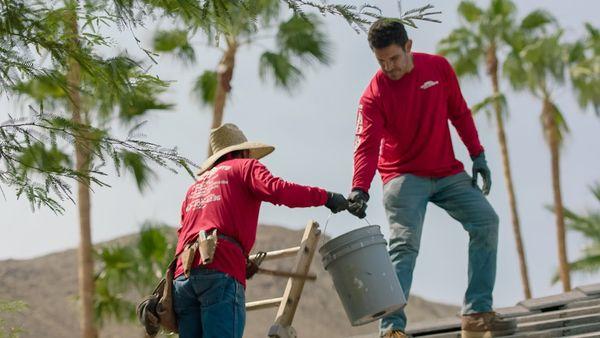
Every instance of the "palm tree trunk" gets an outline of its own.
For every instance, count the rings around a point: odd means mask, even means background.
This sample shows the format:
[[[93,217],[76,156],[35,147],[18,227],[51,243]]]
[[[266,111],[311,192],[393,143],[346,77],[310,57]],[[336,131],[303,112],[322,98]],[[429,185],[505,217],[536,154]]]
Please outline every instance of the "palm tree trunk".
[[[94,284],[90,213],[91,208],[90,199],[89,179],[82,178],[78,182],[78,191],[77,200],[79,215],[80,239],[78,254],[78,266],[80,309],[80,329],[83,338],[97,338],[97,331],[94,324],[93,307]],[[86,118],[82,116],[80,95],[79,90],[81,78],[79,63],[71,57],[68,61],[67,79],[68,83],[70,108],[72,113],[72,120],[78,125],[87,123]],[[85,138],[76,137],[75,144],[76,170],[85,175],[89,174],[90,156]],[[76,9],[77,1],[71,4],[75,7],[70,16],[70,42],[72,48],[78,48],[78,26]]]
[[[547,140],[549,145],[551,156],[552,182],[554,201],[554,208],[556,220],[558,246],[559,266],[559,273],[563,286],[563,291],[567,292],[571,290],[571,286],[566,245],[566,234],[564,218],[564,210],[560,185],[560,141],[558,127],[554,118],[552,104],[546,96],[544,99],[542,117]]]
[[[215,96],[211,129],[218,128],[222,124],[226,100],[228,95],[231,90],[231,84],[235,63],[235,57],[238,45],[236,39],[227,37],[227,48],[217,68],[217,86]],[[208,157],[212,155],[211,145],[209,143],[208,148]]]
[[[530,299],[532,296],[529,279],[524,245],[522,240],[520,223],[510,164],[510,160],[509,155],[505,132],[501,106],[499,101],[495,100],[494,104],[497,129],[497,135],[499,142],[501,151],[504,177],[507,190],[512,223],[519,263],[522,285],[524,293],[526,299]],[[498,63],[495,45],[488,49],[487,59],[488,75],[492,78],[493,93],[496,98],[500,93],[499,89],[498,70]]]

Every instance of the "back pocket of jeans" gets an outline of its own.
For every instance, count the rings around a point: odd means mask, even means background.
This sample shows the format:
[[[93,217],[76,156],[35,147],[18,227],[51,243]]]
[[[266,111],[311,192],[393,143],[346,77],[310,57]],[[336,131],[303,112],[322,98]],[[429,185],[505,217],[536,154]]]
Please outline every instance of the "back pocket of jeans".
[[[226,276],[219,278],[214,278],[202,280],[203,279],[197,279],[194,286],[199,296],[200,303],[202,307],[210,306],[216,304],[226,301],[232,297],[232,293],[235,294],[235,288],[232,287],[233,280]]]

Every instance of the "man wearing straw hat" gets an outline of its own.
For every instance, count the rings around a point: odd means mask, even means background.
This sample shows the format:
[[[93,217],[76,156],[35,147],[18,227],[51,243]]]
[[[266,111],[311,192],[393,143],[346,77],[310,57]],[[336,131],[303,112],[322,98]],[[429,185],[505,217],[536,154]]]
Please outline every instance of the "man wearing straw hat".
[[[273,176],[258,160],[272,152],[275,147],[255,142],[248,142],[241,130],[233,124],[226,124],[211,131],[210,143],[213,154],[202,164],[197,181],[188,189],[181,211],[181,226],[178,230],[177,253],[183,252],[197,238],[199,233],[212,233],[216,228],[218,240],[210,262],[203,261],[200,254],[192,254],[191,269],[186,270],[181,259],[177,263],[173,292],[174,306],[181,338],[242,338],[245,321],[245,309],[246,259],[255,242],[260,205],[263,201],[290,207],[311,207],[324,205],[335,213],[346,209],[348,201],[340,194],[328,192],[320,188],[298,185]]]
[[[450,216],[460,222],[469,235],[469,251],[468,284],[462,312],[462,337],[489,337],[514,332],[515,322],[499,318],[492,310],[492,293],[495,281],[499,218],[485,197],[490,192],[491,176],[471,113],[461,93],[457,79],[451,65],[442,56],[420,53],[411,53],[412,42],[408,37],[403,25],[398,20],[382,18],[373,23],[368,33],[368,41],[381,68],[374,76],[361,97],[358,110],[352,190],[349,196],[349,211],[360,218],[364,217],[369,198],[368,191],[376,169],[380,172],[384,185],[383,200],[390,227],[389,252],[407,300],[410,291],[413,272],[419,249],[423,223],[427,204],[431,202],[446,210]],[[406,316],[402,310],[381,320],[380,332],[383,337],[405,338]],[[463,164],[454,157],[448,121],[452,123],[469,152],[473,161],[471,178],[464,170]],[[482,191],[476,184],[479,173],[483,179]]]

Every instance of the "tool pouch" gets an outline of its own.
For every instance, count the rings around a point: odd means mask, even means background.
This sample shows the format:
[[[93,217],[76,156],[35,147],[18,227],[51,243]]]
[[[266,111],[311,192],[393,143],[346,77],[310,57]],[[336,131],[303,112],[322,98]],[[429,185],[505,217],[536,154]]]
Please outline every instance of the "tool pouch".
[[[190,273],[194,260],[195,257],[198,250],[198,241],[194,241],[194,242],[188,245],[181,254],[180,256],[182,263],[184,275],[188,278],[190,277]]]
[[[212,231],[208,232],[201,230],[198,237],[198,243],[200,254],[200,264],[204,265],[212,263],[214,256],[217,244],[218,235],[217,234],[217,229],[213,229]]]

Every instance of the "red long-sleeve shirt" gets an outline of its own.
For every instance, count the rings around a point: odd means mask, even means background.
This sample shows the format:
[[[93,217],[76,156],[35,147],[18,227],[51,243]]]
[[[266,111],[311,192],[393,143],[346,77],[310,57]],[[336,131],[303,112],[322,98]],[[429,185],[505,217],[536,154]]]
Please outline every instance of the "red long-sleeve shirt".
[[[358,108],[354,158],[353,187],[368,192],[376,169],[380,172],[384,184],[399,175],[408,173],[425,177],[442,177],[460,173],[463,169],[462,163],[456,159],[453,151],[448,120],[453,124],[470,154],[474,157],[483,151],[471,113],[461,93],[458,81],[452,68],[446,59],[440,56],[421,53],[413,53],[414,68],[398,80],[390,80],[380,69],[374,76],[362,95]]]
[[[255,159],[231,159],[220,163],[202,175],[198,179],[188,190],[181,211],[181,226],[178,230],[178,240],[176,252],[180,252],[200,230],[207,230],[216,228],[218,232],[233,238],[242,246],[243,252],[236,244],[224,239],[219,239],[213,262],[205,267],[223,272],[233,277],[245,286],[245,257],[253,247],[256,235],[260,205],[264,201],[279,205],[285,205],[289,207],[308,207],[325,205],[327,198],[327,192],[320,188],[299,185],[285,181],[272,175],[265,166]],[[178,259],[175,276],[183,273],[182,262]],[[198,254],[193,266],[199,266]]]

